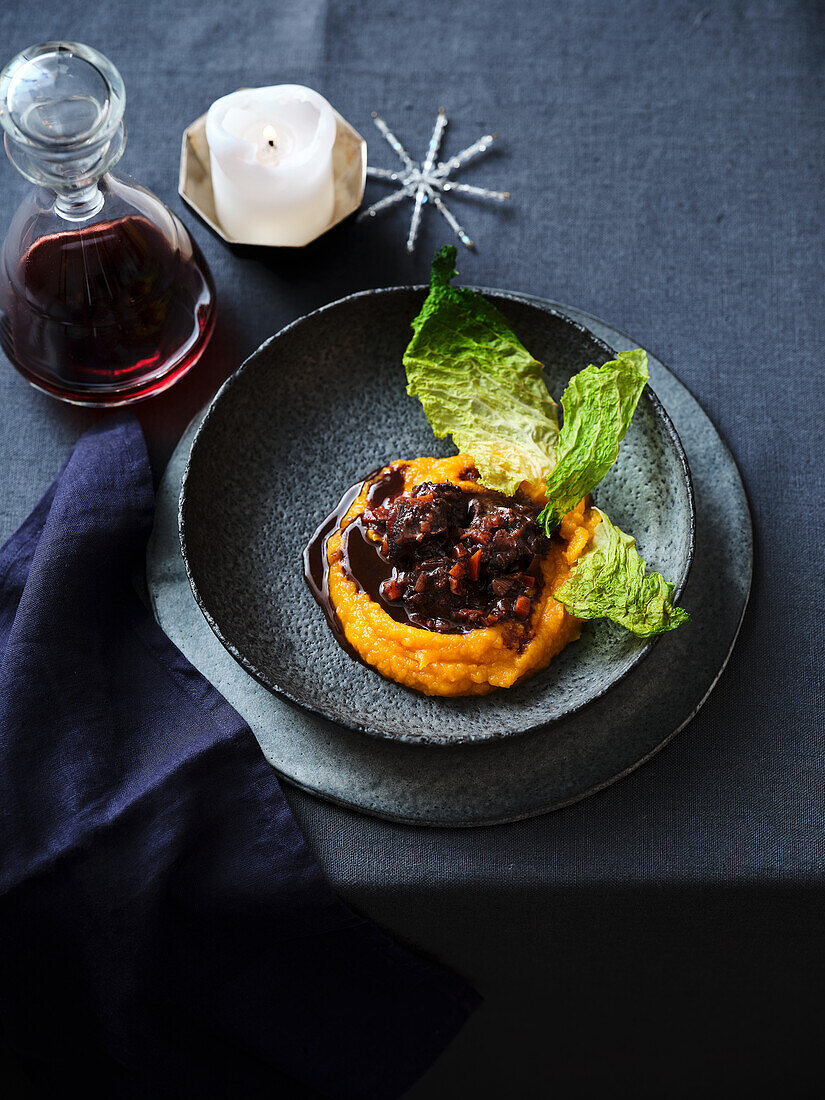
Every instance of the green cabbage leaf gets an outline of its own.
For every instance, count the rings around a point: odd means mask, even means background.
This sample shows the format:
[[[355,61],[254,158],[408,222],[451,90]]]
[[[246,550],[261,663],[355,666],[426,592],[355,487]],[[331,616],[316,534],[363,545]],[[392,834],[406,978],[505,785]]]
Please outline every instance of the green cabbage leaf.
[[[672,604],[671,597],[674,587],[657,572],[646,573],[646,566],[635,547],[635,540],[612,524],[604,512],[597,508],[601,518],[590,544],[576,563],[569,578],[554,594],[570,613],[582,619],[607,618],[625,627],[639,637],[651,637],[674,629],[690,620],[688,613]]]
[[[556,461],[546,479],[548,504],[539,518],[549,535],[567,512],[598,486],[618,457],[619,445],[627,430],[648,377],[647,355],[642,349],[619,353],[616,359],[599,367],[591,365],[574,375],[562,396],[563,423],[556,448]]]
[[[557,408],[544,383],[541,365],[521,344],[498,309],[475,291],[451,286],[457,248],[445,245],[437,254],[432,265],[431,288],[421,311],[412,324],[414,335],[403,356],[410,396],[418,396],[433,432],[439,439],[451,435],[459,451],[472,456],[484,486],[512,495],[524,481],[540,488],[553,467],[558,436]]]

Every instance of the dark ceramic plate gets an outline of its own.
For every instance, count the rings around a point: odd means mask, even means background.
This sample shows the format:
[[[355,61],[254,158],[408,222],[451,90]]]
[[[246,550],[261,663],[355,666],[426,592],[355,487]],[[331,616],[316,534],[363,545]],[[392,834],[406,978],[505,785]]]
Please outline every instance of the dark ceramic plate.
[[[181,491],[180,530],[183,554],[193,592],[210,626],[226,648],[260,682],[290,700],[339,723],[383,737],[420,743],[452,744],[517,735],[563,718],[606,692],[635,666],[652,646],[608,622],[593,622],[547,669],[515,687],[480,698],[432,699],[405,689],[352,659],[338,646],[302,576],[302,550],[316,527],[348,487],[369,471],[394,459],[455,453],[449,442],[435,441],[418,402],[407,397],[401,358],[425,292],[421,287],[358,293],[294,322],[259,348],[218,392],[194,440]],[[646,388],[618,460],[594,497],[617,524],[634,535],[647,564],[675,582],[677,597],[685,585],[693,554],[694,506],[688,463],[675,430],[652,390]],[[563,315],[495,291],[484,291],[502,310],[525,345],[545,365],[549,391],[558,398],[573,372],[613,357],[613,351],[582,326]]]

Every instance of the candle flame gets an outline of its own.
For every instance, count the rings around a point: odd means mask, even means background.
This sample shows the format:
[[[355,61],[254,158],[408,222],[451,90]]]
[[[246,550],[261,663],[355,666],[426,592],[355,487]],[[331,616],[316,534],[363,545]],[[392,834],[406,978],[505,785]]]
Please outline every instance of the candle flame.
[[[266,125],[263,130],[263,138],[270,146],[274,146],[277,134],[275,128],[271,125]]]

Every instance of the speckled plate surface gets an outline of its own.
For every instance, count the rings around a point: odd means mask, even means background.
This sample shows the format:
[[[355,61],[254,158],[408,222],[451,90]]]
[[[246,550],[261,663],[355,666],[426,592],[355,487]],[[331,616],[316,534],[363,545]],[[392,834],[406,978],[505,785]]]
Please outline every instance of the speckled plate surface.
[[[608,622],[595,622],[546,669],[511,689],[482,697],[443,699],[412,692],[352,659],[336,642],[305,583],[300,558],[306,542],[346,488],[376,467],[396,459],[455,452],[449,441],[435,441],[418,402],[407,396],[401,358],[425,292],[421,288],[361,293],[328,306],[288,326],[254,353],[217,394],[194,440],[181,494],[181,541],[193,591],[212,629],[229,651],[254,676],[272,690],[326,718],[370,734],[408,742],[449,745],[519,735],[565,717],[599,697],[624,677],[656,643],[639,639]],[[694,526],[693,498],[687,461],[677,434],[652,389],[646,388],[616,464],[595,495],[617,525],[634,534],[644,559],[682,590],[691,564]],[[499,292],[484,292],[497,303],[529,350],[545,364],[549,391],[559,397],[572,374],[586,366],[613,358],[614,350],[567,316]]]
[[[156,618],[168,636],[246,719],[274,770],[291,784],[344,806],[387,819],[419,825],[461,827],[491,825],[549,812],[592,794],[646,762],[691,720],[720,677],[735,641],[747,603],[752,571],[752,530],[746,495],[734,460],[702,408],[685,387],[648,349],[651,383],[667,407],[689,456],[694,485],[697,523],[694,562],[681,602],[692,610],[692,624],[665,637],[641,665],[603,697],[547,728],[521,736],[456,747],[413,745],[366,736],[289,703],[256,681],[233,659],[211,631],[192,594],[181,555],[178,531],[178,505],[182,476],[201,413],[179,442],[159,487],[154,530],[147,556],[147,580]],[[638,342],[593,317],[558,305],[618,350],[639,346]],[[725,529],[736,532],[735,540],[719,539],[718,516],[725,515]],[[532,300],[537,307],[553,304]]]

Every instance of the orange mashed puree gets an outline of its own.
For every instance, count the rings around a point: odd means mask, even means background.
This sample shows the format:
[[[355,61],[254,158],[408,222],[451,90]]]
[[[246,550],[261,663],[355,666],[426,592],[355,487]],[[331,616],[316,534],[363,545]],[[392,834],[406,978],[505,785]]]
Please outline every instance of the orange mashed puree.
[[[526,624],[501,623],[456,634],[439,633],[395,621],[344,572],[341,559],[341,532],[367,508],[368,481],[344,517],[339,530],[333,533],[327,544],[329,595],[348,642],[365,662],[389,678],[428,695],[450,696],[481,695],[510,685],[544,668],[568,643],[580,637],[581,621],[568,613],[552,595],[568,577],[572,566],[587,546],[601,517],[583,500],[564,517],[541,562],[543,581],[541,593],[534,601],[530,618]],[[473,460],[465,454],[444,459],[418,458],[404,466],[405,493],[424,481],[451,482],[468,491],[477,491],[479,482],[462,480]]]

